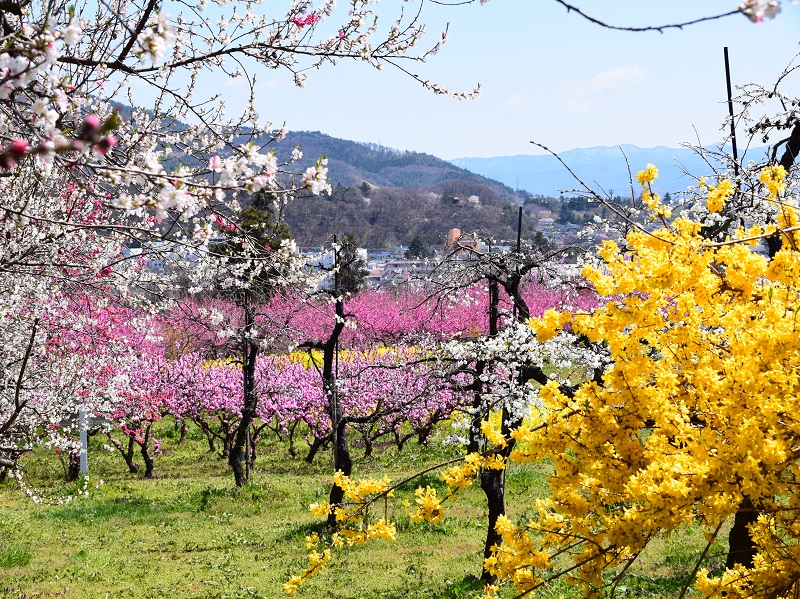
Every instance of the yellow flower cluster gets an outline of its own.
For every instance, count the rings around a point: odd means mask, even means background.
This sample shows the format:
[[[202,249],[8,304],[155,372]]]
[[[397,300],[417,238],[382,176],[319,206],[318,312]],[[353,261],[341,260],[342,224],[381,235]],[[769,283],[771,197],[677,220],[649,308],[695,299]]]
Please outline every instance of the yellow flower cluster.
[[[202,365],[203,370],[210,370],[211,368],[215,368],[227,366],[233,366],[241,369],[241,363],[236,361],[233,357],[229,357],[225,358],[206,360]]]
[[[573,576],[585,585],[587,596],[603,582],[603,570],[629,564],[654,537],[695,522],[711,537],[719,524],[734,514],[744,497],[766,514],[750,529],[760,551],[752,569],[739,568],[715,578],[701,571],[696,588],[706,596],[761,597],[759,589],[782,589],[782,581],[800,580],[800,490],[797,486],[800,426],[800,251],[787,242],[771,261],[751,249],[753,239],[773,232],[775,227],[752,228],[721,244],[708,243],[700,234],[701,224],[678,218],[659,231],[630,233],[625,256],[613,242],[606,242],[600,252],[606,262],[604,269],[586,268],[583,273],[601,294],[615,299],[590,313],[564,314],[563,320],[575,333],[607,346],[612,362],[601,383],[586,382],[570,397],[553,382],[540,389],[547,435],[525,427],[513,432],[514,438],[527,444],[524,452],[512,452],[512,460],[547,459],[553,464],[552,492],[528,526],[516,527],[507,520],[497,524],[504,541],[487,564],[499,577],[515,581],[521,593],[538,584],[535,571],[549,567],[548,556],[569,553]],[[783,173],[772,167],[761,174],[769,196],[782,194]],[[530,324],[542,337],[553,336],[562,317],[548,314]],[[709,194],[711,210],[733,193],[733,185],[722,180]],[[797,210],[787,202],[782,206],[781,227],[800,225]],[[649,184],[652,173],[644,172],[642,180]]]
[[[658,169],[652,164],[647,164],[645,169],[636,173],[636,179],[642,186],[642,201],[654,215],[666,218],[671,217],[671,210],[660,203],[661,197],[652,191],[652,183],[658,176]]]
[[[637,172],[636,177],[637,181],[643,186],[650,184],[658,177],[658,169],[652,163],[648,163],[645,169]]]
[[[370,539],[378,538],[388,540],[395,540],[396,526],[384,517],[373,523],[369,523],[369,507],[379,497],[387,498],[392,496],[391,482],[388,478],[357,481],[345,476],[341,470],[334,473],[334,483],[343,489],[347,503],[340,505],[332,505],[325,502],[311,504],[309,508],[311,515],[318,518],[324,518],[333,512],[340,527],[338,531],[323,538],[315,532],[306,537],[306,548],[312,550],[309,555],[310,565],[298,575],[294,575],[283,585],[286,592],[292,594],[313,575],[319,572],[330,557],[330,548],[319,553],[318,548],[324,541],[331,547],[339,548],[356,544],[364,544]]]
[[[729,179],[724,179],[719,181],[716,186],[708,186],[707,205],[708,210],[713,213],[721,211],[725,202],[734,194],[734,188],[732,183]]]
[[[396,531],[396,527],[394,523],[388,522],[384,519],[380,519],[376,523],[367,526],[366,534],[369,539],[376,538],[381,538],[387,540],[395,540]]]
[[[463,463],[451,467],[441,473],[440,480],[448,486],[448,493],[447,498],[453,497],[458,491],[471,485],[474,479],[482,469],[490,469],[501,470],[506,468],[506,459],[501,455],[491,452],[485,455],[478,453],[472,453],[465,456]],[[499,437],[503,444],[497,447],[506,447],[505,439],[501,436]],[[487,430],[495,431],[488,426]],[[421,488],[416,490],[421,493]]]
[[[764,168],[761,172],[759,178],[766,188],[769,199],[775,199],[785,191],[786,183],[785,184],[786,170],[782,165],[771,165]]]
[[[481,424],[481,431],[485,438],[496,447],[503,448],[507,446],[507,443],[499,427],[500,414],[495,411],[492,415],[497,422],[495,423],[490,420],[484,420]]]
[[[480,599],[499,599],[497,594],[499,590],[499,585],[495,584],[488,584],[484,586],[483,593]]]
[[[326,502],[321,503],[316,503],[309,505],[310,514],[316,518],[323,518],[328,516],[333,508]]]
[[[308,369],[314,366],[322,363],[323,355],[322,351],[317,349],[308,350],[296,350],[286,355],[290,362],[302,364],[304,368]],[[364,350],[343,349],[339,351],[339,357],[340,361],[346,361],[351,360],[356,356],[382,356],[388,354],[394,354],[398,352],[397,347],[385,346],[381,346],[364,351]],[[404,350],[416,354],[423,355],[422,349],[406,346]]]
[[[554,309],[549,309],[544,312],[541,318],[536,321],[537,326],[536,328],[538,340],[542,343],[556,336],[563,328],[564,324],[570,321],[571,315],[566,312],[561,312]]]
[[[334,474],[334,483],[344,491],[345,497],[352,501],[360,504],[365,502],[370,496],[382,494],[388,492],[388,496],[393,495],[390,489],[391,481],[385,475],[383,479],[368,479],[358,482],[352,480],[340,470]]]
[[[505,469],[507,465],[507,459],[497,451],[508,447],[508,441],[501,431],[502,414],[496,411],[491,413],[489,417],[481,422],[481,430],[484,437],[493,447],[483,453],[474,452],[464,456],[463,462],[450,467],[440,474],[440,480],[448,486],[448,493],[444,500],[455,497],[459,491],[471,485],[476,476],[480,473],[482,469],[499,470]],[[414,521],[429,520],[424,509],[417,509]],[[426,492],[417,488],[418,504],[420,495]],[[433,511],[436,517],[443,516],[444,512]],[[439,504],[436,508],[442,508]]]
[[[330,550],[327,549],[322,552],[312,551],[309,555],[309,566],[300,573],[302,574],[292,576],[283,586],[284,590],[289,594],[293,594],[312,576],[323,568],[330,557]]]
[[[427,485],[425,489],[420,488],[416,489],[415,493],[416,497],[415,502],[417,506],[416,511],[408,515],[412,522],[417,522],[428,521],[435,525],[441,523],[445,513],[435,489]]]
[[[450,489],[448,496],[454,495],[457,491],[465,488],[471,485],[480,468],[480,464],[482,457],[478,454],[471,454],[465,457],[466,461],[462,464],[453,466],[443,472],[440,476],[440,480],[446,484]],[[478,460],[472,457],[477,456]]]
[[[510,580],[514,583],[519,593],[526,593],[542,583],[542,579],[535,575],[536,569],[543,570],[552,566],[546,551],[539,550],[537,542],[533,540],[527,531],[514,525],[505,515],[500,515],[495,528],[504,541],[500,547],[495,547],[493,555],[486,559],[484,566],[487,571],[501,579]]]

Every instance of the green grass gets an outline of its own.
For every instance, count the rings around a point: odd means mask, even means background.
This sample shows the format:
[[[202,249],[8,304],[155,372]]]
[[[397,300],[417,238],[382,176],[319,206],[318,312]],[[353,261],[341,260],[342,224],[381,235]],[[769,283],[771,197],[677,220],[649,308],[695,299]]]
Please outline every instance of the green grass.
[[[102,598],[261,599],[286,597],[281,585],[306,565],[305,536],[319,524],[308,515],[308,504],[327,498],[330,481],[330,456],[321,452],[313,465],[289,456],[286,445],[274,440],[262,441],[252,482],[242,489],[235,489],[227,465],[194,433],[182,444],[166,433],[163,454],[157,458],[154,480],[127,473],[121,458],[100,448],[102,441],[93,438],[90,456],[90,496],[64,505],[34,505],[12,481],[0,485],[0,598]],[[368,599],[457,599],[477,596],[487,512],[480,487],[473,485],[457,500],[447,504],[449,516],[438,526],[409,524],[401,500],[413,502],[413,486],[399,490],[389,513],[398,522],[398,540],[338,550],[327,568],[300,590],[300,596],[315,598]],[[677,597],[703,541],[701,534],[690,532],[660,541],[623,582],[630,597]],[[383,448],[368,459],[355,459],[354,475],[402,477],[429,464],[455,456],[458,450],[433,440],[426,449],[409,443],[401,454],[391,447]],[[534,501],[547,493],[547,465],[515,465],[507,473],[507,504],[510,517],[522,521],[534,512]],[[76,488],[61,481],[64,472],[56,456],[39,453],[28,457],[25,463],[36,490],[54,499]],[[560,581],[541,591],[536,597],[576,597],[575,591]],[[441,488],[436,476],[428,476],[420,482]],[[509,587],[503,596],[514,596]]]
[[[23,546],[9,546],[0,550],[0,568],[10,568],[26,566],[30,562],[32,555],[29,549]]]

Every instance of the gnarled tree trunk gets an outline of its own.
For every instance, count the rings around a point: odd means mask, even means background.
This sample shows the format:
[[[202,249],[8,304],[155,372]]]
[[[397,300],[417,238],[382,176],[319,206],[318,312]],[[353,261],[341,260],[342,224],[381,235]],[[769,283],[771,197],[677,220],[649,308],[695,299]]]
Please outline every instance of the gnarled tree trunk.
[[[242,487],[249,479],[249,469],[246,463],[248,459],[245,449],[247,445],[249,428],[257,416],[257,398],[255,390],[255,365],[259,347],[257,342],[251,338],[255,324],[253,311],[249,303],[248,291],[244,290],[242,303],[245,317],[245,324],[242,338],[243,366],[243,406],[240,421],[233,437],[233,442],[228,457],[228,462],[234,473],[236,487]]]

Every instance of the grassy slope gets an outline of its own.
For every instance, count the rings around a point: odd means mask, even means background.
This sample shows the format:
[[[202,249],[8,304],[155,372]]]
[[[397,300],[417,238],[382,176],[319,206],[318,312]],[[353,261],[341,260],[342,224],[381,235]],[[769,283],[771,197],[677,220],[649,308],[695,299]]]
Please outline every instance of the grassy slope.
[[[263,441],[252,484],[237,493],[225,464],[197,437],[179,445],[167,437],[164,455],[157,457],[155,481],[125,473],[121,459],[100,449],[99,439],[89,452],[93,488],[99,477],[106,481],[87,498],[67,505],[35,506],[12,482],[0,486],[0,597],[137,598],[194,598],[247,599],[287,597],[280,586],[292,574],[299,573],[306,563],[304,538],[314,524],[306,506],[328,496],[329,461],[323,453],[313,466],[288,456],[285,444]],[[470,488],[449,510],[449,516],[441,526],[408,524],[397,501],[394,516],[398,523],[398,542],[373,541],[369,546],[337,551],[329,567],[300,590],[300,596],[319,598],[465,598],[471,575],[479,573],[486,514],[480,489]],[[625,583],[635,597],[676,596],[687,573],[691,571],[699,535],[690,533],[662,541]],[[458,450],[435,443],[428,449],[409,445],[401,455],[389,447],[377,457],[355,462],[356,475],[400,477],[433,461],[450,457]],[[546,467],[521,466],[508,473],[509,514],[519,519],[532,512],[534,501],[546,492]],[[57,458],[39,455],[27,461],[33,481],[53,495],[63,491]],[[570,590],[561,583],[535,596],[555,597]],[[413,488],[397,494],[413,503]],[[439,485],[435,478],[427,478],[422,483]]]

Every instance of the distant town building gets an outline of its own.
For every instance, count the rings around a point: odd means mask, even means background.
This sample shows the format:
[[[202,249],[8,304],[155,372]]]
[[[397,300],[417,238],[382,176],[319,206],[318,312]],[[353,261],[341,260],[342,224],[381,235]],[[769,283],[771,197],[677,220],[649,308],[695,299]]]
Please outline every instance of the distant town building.
[[[446,242],[446,249],[451,249],[455,247],[456,243],[461,236],[461,230],[458,228],[453,228],[448,231]]]

